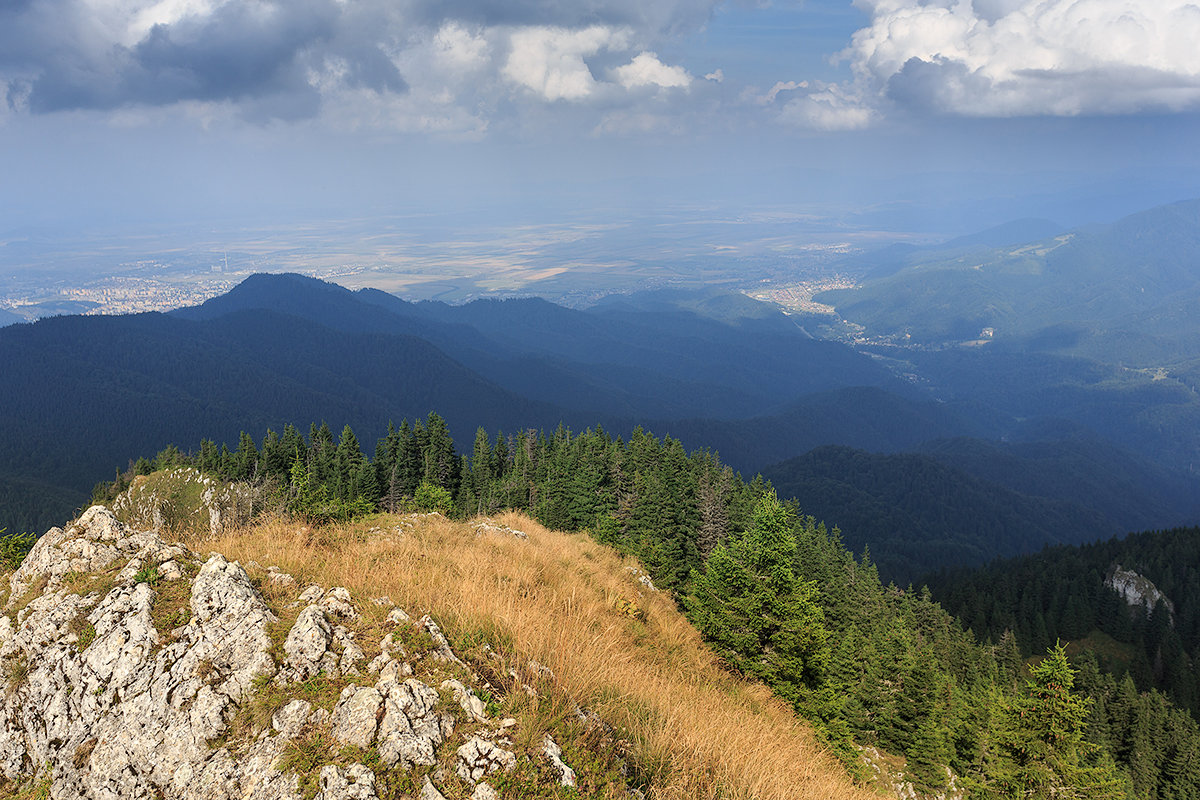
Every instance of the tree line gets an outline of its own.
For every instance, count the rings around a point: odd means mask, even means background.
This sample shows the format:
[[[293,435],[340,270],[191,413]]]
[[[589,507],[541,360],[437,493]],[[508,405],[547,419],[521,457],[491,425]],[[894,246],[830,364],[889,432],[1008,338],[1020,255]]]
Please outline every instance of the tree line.
[[[469,455],[457,453],[443,418],[431,413],[426,420],[389,426],[368,459],[349,426],[335,439],[327,424],[311,425],[307,438],[291,425],[257,442],[244,432],[234,450],[205,440],[193,454],[171,447],[97,490],[98,500],[120,491],[135,474],[187,463],[227,480],[260,481],[274,489],[288,510],[316,521],[343,519],[378,510],[435,509],[465,517],[510,508],[526,511],[548,527],[586,532],[641,560],[657,585],[670,591],[728,667],[765,682],[809,719],[851,770],[861,769],[858,747],[868,745],[906,756],[908,777],[923,794],[945,791],[952,771],[975,797],[1200,798],[1200,732],[1190,714],[1156,692],[1141,692],[1087,660],[1073,666],[1059,642],[1044,642],[1037,653],[1010,628],[984,644],[934,601],[929,591],[883,584],[868,552],[858,559],[845,549],[840,531],[801,513],[795,501],[782,501],[762,478],[746,481],[708,451],[687,453],[678,441],[636,429],[626,441],[598,428],[575,434],[561,426],[551,433],[528,430],[492,436],[479,429]]]

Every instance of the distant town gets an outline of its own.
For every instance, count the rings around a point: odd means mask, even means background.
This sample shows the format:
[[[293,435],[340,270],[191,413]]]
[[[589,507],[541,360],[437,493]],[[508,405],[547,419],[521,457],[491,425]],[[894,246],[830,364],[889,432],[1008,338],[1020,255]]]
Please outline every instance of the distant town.
[[[786,311],[810,314],[836,314],[835,309],[831,306],[817,302],[812,298],[824,291],[853,288],[858,285],[854,279],[844,275],[831,276],[784,285],[772,285],[745,291],[747,295],[755,299],[776,304]]]

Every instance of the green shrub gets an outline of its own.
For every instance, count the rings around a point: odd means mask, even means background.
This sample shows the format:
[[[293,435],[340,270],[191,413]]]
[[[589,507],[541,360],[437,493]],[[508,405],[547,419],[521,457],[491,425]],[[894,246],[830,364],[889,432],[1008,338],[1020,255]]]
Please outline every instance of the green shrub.
[[[428,481],[422,481],[415,491],[413,501],[417,510],[426,512],[435,511],[448,515],[453,509],[453,502],[449,491]]]
[[[16,533],[4,536],[5,529],[0,527],[0,562],[4,569],[15,571],[38,540],[38,536],[33,533]]]

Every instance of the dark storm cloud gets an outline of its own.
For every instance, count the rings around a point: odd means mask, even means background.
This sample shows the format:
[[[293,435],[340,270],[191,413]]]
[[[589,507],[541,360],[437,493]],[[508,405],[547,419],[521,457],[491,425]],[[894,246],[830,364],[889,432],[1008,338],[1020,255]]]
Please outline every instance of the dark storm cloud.
[[[909,59],[900,70],[887,81],[887,93],[890,98],[910,108],[936,112],[952,111],[957,100],[962,96],[977,95],[990,89],[987,80],[971,73],[964,64],[938,57],[928,60],[913,57]]]
[[[0,39],[9,55],[3,62],[25,80],[10,81],[9,96],[15,94],[11,84],[29,87],[19,95],[32,112],[46,112],[71,109],[110,109],[134,105],[159,106],[190,100],[244,103],[249,116],[291,119],[313,116],[319,110],[320,96],[307,79],[311,70],[324,67],[328,59],[337,59],[347,85],[401,93],[407,85],[378,42],[345,34],[362,34],[364,26],[347,16],[346,8],[333,0],[291,0],[284,5],[234,0],[205,15],[186,16],[172,23],[155,25],[132,47],[101,40],[86,20],[71,20],[68,4],[34,0],[19,7],[10,0],[0,0],[0,24],[8,30]],[[54,5],[63,24],[55,28],[45,24]]]
[[[113,0],[95,4],[82,0],[0,0],[0,92],[10,107],[40,113],[79,109],[108,110],[132,107],[162,107],[188,101],[228,103],[249,119],[295,119],[319,115],[323,104],[345,89],[397,95],[409,88],[396,63],[428,78],[431,69],[444,80],[446,65],[430,65],[428,46],[443,30],[460,30],[496,45],[490,76],[499,81],[511,35],[524,30],[544,31],[548,75],[563,56],[551,46],[570,32],[593,31],[635,52],[665,35],[698,30],[706,24],[719,0],[578,0],[572,3],[543,0],[236,0],[155,4],[155,0]],[[443,85],[424,87],[422,97],[441,96]],[[626,63],[631,53],[612,54],[613,65]]]
[[[448,20],[487,26],[500,25],[548,25],[572,28],[599,25],[627,27],[650,34],[670,34],[693,31],[705,25],[720,0],[581,0],[577,2],[563,2],[559,0],[414,0],[407,8],[414,19],[432,25]]]

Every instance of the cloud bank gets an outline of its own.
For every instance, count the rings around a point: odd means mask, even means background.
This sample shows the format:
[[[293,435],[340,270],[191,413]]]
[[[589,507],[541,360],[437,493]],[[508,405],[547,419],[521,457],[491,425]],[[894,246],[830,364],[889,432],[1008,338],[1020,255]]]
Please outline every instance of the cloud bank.
[[[842,56],[851,62],[860,90],[873,93],[877,101],[890,101],[907,107],[971,116],[1118,114],[1145,111],[1178,111],[1200,107],[1200,4],[1180,0],[901,0],[855,0],[871,17],[871,25],[858,31]]]
[[[1200,110],[1200,0],[853,0],[870,22],[836,45],[842,75],[771,75],[758,87],[729,64],[689,62],[683,55],[726,0],[589,0],[585,3],[547,0],[0,0],[0,122],[14,114],[89,111],[129,120],[178,110],[205,121],[231,116],[259,122],[318,120],[339,128],[375,128],[477,138],[504,126],[524,130],[554,119],[578,132],[623,133],[750,128],[765,120],[822,132],[854,130],[875,126],[894,113],[980,117],[1104,115]]]
[[[339,120],[416,130],[479,130],[487,124],[480,116],[507,104],[579,102],[602,96],[610,106],[624,92],[642,87],[686,88],[691,79],[684,68],[660,61],[647,45],[703,27],[719,0],[597,0],[586,4],[515,0],[10,0],[0,3],[0,96],[11,111],[39,113],[78,110],[108,111],[208,104],[251,119],[302,120],[336,109]]]

